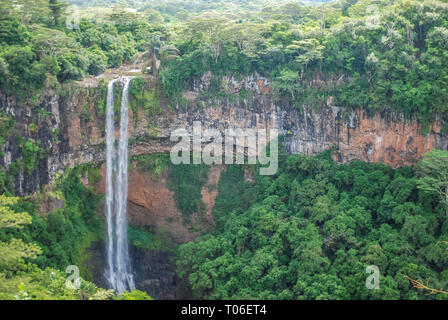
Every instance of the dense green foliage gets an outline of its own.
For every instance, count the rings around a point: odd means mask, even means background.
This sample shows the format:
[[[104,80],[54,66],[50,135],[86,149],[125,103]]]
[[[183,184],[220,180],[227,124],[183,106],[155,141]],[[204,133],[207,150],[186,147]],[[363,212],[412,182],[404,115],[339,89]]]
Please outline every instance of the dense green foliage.
[[[62,2],[41,0],[37,1],[21,0],[15,2],[23,6],[13,5],[11,1],[2,1],[0,7],[0,90],[23,99],[31,98],[35,91],[43,87],[45,79],[49,76],[54,76],[61,82],[69,80],[79,80],[88,75],[96,75],[104,71],[106,67],[116,67],[127,61],[131,61],[136,51],[143,51],[149,39],[159,32],[160,27],[152,27],[146,23],[131,18],[124,20],[119,24],[114,24],[114,19],[118,19],[117,14],[111,14],[106,23],[93,21],[85,19],[79,22],[79,28],[67,29],[65,23],[64,10],[55,10],[55,5]]]
[[[70,2],[83,7],[107,7],[113,4],[122,8],[129,7],[135,9],[145,17],[150,23],[167,23],[171,21],[183,21],[193,16],[200,15],[209,15],[215,13],[235,18],[245,18],[256,15],[261,9],[291,2],[291,0],[210,0],[203,1],[199,0],[161,0],[157,1],[135,0],[73,0]],[[307,2],[308,4],[313,3],[326,2],[331,0],[312,0]]]
[[[13,116],[8,115],[3,111],[1,112],[0,113],[0,147],[3,147],[6,142],[7,142],[10,135],[14,126],[14,121],[12,117]],[[4,156],[3,153],[2,156]]]
[[[169,177],[167,183],[167,187],[171,190],[175,192],[174,198],[175,196],[176,205],[183,214],[185,218],[188,218],[191,214],[202,211],[204,205],[202,201],[202,196],[201,192],[203,186],[207,180],[207,175],[209,168],[208,166],[202,164],[198,165],[189,165],[181,164],[179,165],[171,165],[169,169]]]
[[[250,183],[244,181],[244,167],[236,165],[227,165],[225,171],[221,174],[218,186],[218,195],[215,201],[215,205],[213,211],[214,218],[217,223],[217,230],[222,231],[228,217],[228,213],[236,209],[243,211],[247,210],[253,197],[253,191]]]
[[[163,172],[168,168],[169,158],[169,154],[154,154],[150,155],[143,155],[136,157],[132,157],[131,161],[137,161],[137,169],[141,172],[151,172],[153,178],[158,179]]]
[[[146,293],[138,290],[133,290],[135,291],[129,292],[125,291],[124,293],[114,297],[114,300],[153,300],[153,299],[149,297]]]
[[[98,0],[73,2],[91,6],[118,3],[138,9],[137,13],[118,7],[84,12],[78,28],[66,28],[65,3],[57,0],[0,1],[0,92],[17,97],[19,105],[36,101],[42,88],[98,74],[134,60],[137,52],[144,52],[145,66],[151,64],[156,84],[138,78],[133,81],[130,91],[130,105],[137,123],[139,109],[144,109],[148,118],[161,113],[161,98],[179,107],[187,103],[182,94],[207,72],[211,74],[210,89],[197,99],[225,98],[231,103],[251,99],[252,91],[228,92],[222,76],[241,77],[256,73],[269,78],[276,98],[299,108],[305,103],[315,107],[334,103],[347,111],[362,107],[370,111],[397,111],[427,121],[437,115],[448,116],[448,8],[446,1],[394,0],[341,0],[317,6],[285,1],[189,1],[167,0],[155,2]],[[407,278],[430,280],[429,285],[436,288],[448,288],[448,211],[446,175],[446,152],[436,151],[424,157],[416,174],[411,167],[395,170],[383,165],[357,162],[338,166],[326,153],[314,158],[301,155],[281,156],[278,174],[271,177],[258,176],[246,166],[228,166],[221,176],[214,212],[216,231],[180,247],[176,261],[179,274],[191,283],[195,298],[230,299],[422,299],[429,297],[412,288]],[[100,197],[84,187],[80,180],[81,168],[75,169],[57,181],[51,192],[39,192],[27,199],[8,198],[18,174],[31,175],[46,154],[39,139],[26,136],[16,139],[21,155],[0,173],[0,299],[109,299],[113,294],[83,280],[80,290],[71,290],[65,286],[65,267],[79,264],[83,278],[90,277],[83,267],[83,250],[102,235],[96,208]],[[138,156],[137,169],[150,171],[155,179],[166,173],[167,186],[174,194],[176,205],[188,223],[190,215],[204,210],[201,192],[207,180],[208,165],[172,165],[166,155]],[[132,245],[145,250],[160,249],[165,240],[143,228],[129,226],[129,240]],[[9,140],[14,128],[14,116],[0,111],[0,148]],[[368,265],[377,265],[381,273],[380,290],[368,290],[365,286]],[[40,197],[49,197],[62,203],[58,210],[42,210]],[[114,297],[119,300],[149,299],[146,294],[136,291]],[[379,24],[368,26],[372,17],[368,5],[374,3],[380,11]],[[88,180],[92,184],[100,180],[99,167],[88,167]],[[104,116],[105,86],[102,82],[102,101],[96,105],[98,115]],[[118,118],[122,89],[116,86],[115,113]],[[89,107],[85,105],[80,120],[89,121]],[[32,123],[26,125],[31,135],[37,131],[37,125]],[[53,133],[58,138],[60,128]]]
[[[21,299],[25,300],[34,299],[105,299],[111,297],[113,293],[98,288],[93,284],[82,280],[80,289],[71,289],[66,286],[67,275],[62,272],[67,266],[79,264],[79,258],[83,251],[88,245],[87,241],[98,228],[98,220],[95,210],[97,199],[93,194],[82,186],[75,171],[62,180],[59,189],[63,191],[61,196],[65,201],[64,207],[51,213],[45,217],[41,216],[35,202],[31,202],[23,199],[0,196],[0,299]]]
[[[134,247],[143,249],[148,250],[154,250],[169,251],[173,249],[173,245],[172,241],[165,236],[160,230],[156,230],[153,232],[144,227],[138,227],[129,225],[128,231],[129,243]]]
[[[445,206],[447,217],[448,215],[448,152],[434,149],[423,155],[423,158],[420,163],[418,169],[418,173],[421,178],[418,182],[418,188],[429,193],[435,193],[439,195],[441,203]]]
[[[182,30],[158,47],[163,48],[171,47],[171,54],[165,56],[160,52],[159,57],[162,62],[160,74],[165,95],[173,99],[206,71],[211,71],[220,86],[219,76],[225,75],[238,77],[256,72],[270,79],[278,96],[291,102],[294,106],[299,107],[304,103],[317,107],[326,104],[329,97],[334,97],[333,103],[345,108],[366,108],[372,111],[399,111],[409,116],[417,114],[426,121],[433,113],[446,115],[448,108],[447,74],[448,4],[435,1],[374,1],[380,15],[378,24],[368,24],[374,19],[367,9],[371,1],[361,0],[346,2],[334,2],[320,7],[305,7],[295,3],[263,10],[259,16],[244,21],[224,18],[199,18],[187,20]],[[225,92],[225,86],[218,89]]]
[[[36,258],[35,262],[39,268],[51,267],[57,269],[64,270],[68,265],[77,264],[79,257],[88,245],[100,232],[100,223],[96,211],[97,204],[100,198],[91,191],[86,189],[81,183],[79,179],[79,172],[74,170],[53,187],[59,191],[53,195],[65,204],[63,207],[50,213],[46,217],[42,217],[39,212],[38,203],[23,201],[20,204],[20,208],[30,213],[32,218],[32,223],[20,230],[5,232],[7,233],[0,233],[0,238],[6,240],[13,238],[19,238],[28,242],[32,241],[38,245],[42,251],[42,255]]]
[[[82,78],[88,74],[96,75],[108,67],[116,67],[127,61],[132,61],[136,52],[149,50],[154,68],[162,83],[164,95],[177,105],[182,104],[182,92],[207,71],[211,71],[215,79],[215,89],[218,94],[226,91],[218,78],[223,75],[239,77],[256,72],[270,79],[278,97],[299,108],[305,103],[318,107],[327,103],[329,97],[333,97],[332,102],[347,109],[364,108],[374,111],[400,111],[408,116],[417,115],[426,121],[435,114],[446,115],[448,108],[447,78],[448,6],[445,1],[393,0],[371,1],[365,0],[347,1],[334,1],[316,6],[284,1],[273,4],[266,1],[228,2],[223,8],[222,1],[163,1],[159,3],[148,3],[140,1],[121,3],[136,8],[136,13],[119,6],[112,9],[102,9],[103,17],[96,18],[96,14],[89,15],[89,8],[82,12],[79,29],[67,29],[64,25],[65,18],[62,12],[54,9],[55,1],[40,0],[39,5],[18,7],[2,4],[0,26],[0,90],[23,97],[31,97],[34,89],[40,89],[48,75],[56,76],[59,81]],[[158,101],[152,92],[145,93],[139,92],[137,100],[158,110]],[[100,1],[90,2],[79,1],[75,3],[89,6],[119,4],[121,2]],[[378,11],[378,15],[369,8],[373,4]],[[19,0],[28,5],[28,0]]]
[[[194,242],[186,244],[180,248],[177,263],[179,274],[189,280],[196,298],[229,299],[426,299],[427,295],[412,288],[405,276],[418,279],[430,280],[430,285],[437,288],[448,288],[448,264],[447,245],[443,242],[448,240],[448,221],[443,205],[439,200],[437,194],[420,191],[416,186],[417,179],[412,168],[393,170],[385,165],[354,162],[348,165],[338,165],[330,159],[328,152],[314,158],[301,155],[294,155],[282,158],[278,175],[271,177],[257,176],[255,186],[250,186],[244,182],[243,171],[229,166],[220,183],[216,209],[217,233],[206,235]],[[380,272],[380,290],[368,290],[365,285],[368,275],[365,268],[370,265],[378,265]],[[253,200],[241,206],[242,201],[249,201],[245,194],[253,193]],[[239,192],[232,192],[230,184]],[[441,294],[435,298],[447,298]]]
[[[18,145],[20,149],[20,157],[13,161],[6,170],[0,170],[0,193],[5,193],[11,196],[14,192],[14,184],[19,173],[31,175],[38,165],[41,160],[45,159],[46,155],[46,151],[42,148],[40,140],[36,140],[32,138],[25,138],[18,136]],[[11,116],[5,116],[0,122],[0,129],[3,128],[4,130],[0,136],[0,143],[3,142],[13,134],[14,122]],[[32,127],[31,123],[30,127]]]
[[[139,291],[128,292],[122,295],[115,296],[113,290],[106,290],[98,288],[86,280],[90,280],[91,276],[84,265],[84,250],[101,237],[102,231],[96,209],[100,196],[94,194],[92,190],[84,188],[80,180],[80,175],[86,168],[78,167],[59,179],[52,187],[56,192],[43,192],[41,196],[50,197],[63,203],[63,207],[55,210],[44,216],[40,209],[41,199],[34,200],[15,198],[9,198],[0,194],[0,299],[40,300],[91,299],[145,300],[150,299],[147,294]],[[136,228],[131,228],[130,234],[133,245],[146,248],[158,248],[161,240],[157,237]],[[79,266],[81,281],[79,289],[67,287],[66,282],[69,274],[64,273],[66,268],[71,265]]]
[[[131,82],[130,89],[130,106],[133,112],[134,117],[134,121],[136,125],[139,120],[139,114],[138,112],[139,108],[143,109],[145,113],[146,118],[150,121],[154,116],[159,115],[162,111],[159,94],[157,88],[152,87],[150,82],[144,79],[140,78],[136,78]]]

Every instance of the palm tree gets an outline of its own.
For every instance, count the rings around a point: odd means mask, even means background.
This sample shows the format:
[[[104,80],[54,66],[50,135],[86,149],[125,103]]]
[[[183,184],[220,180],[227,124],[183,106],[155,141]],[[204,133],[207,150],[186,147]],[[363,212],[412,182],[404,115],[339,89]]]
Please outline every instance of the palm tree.
[[[149,45],[149,49],[148,51],[151,57],[152,63],[152,69],[156,76],[158,75],[158,70],[160,66],[160,59],[159,61],[160,53],[160,49],[162,42],[160,38],[160,36],[156,35],[150,40]]]
[[[149,51],[151,56],[152,62],[152,69],[157,77],[159,73],[159,70],[163,69],[163,62],[178,59],[180,52],[174,45],[169,44],[165,44],[160,38],[160,36],[154,36],[151,40],[149,44]]]

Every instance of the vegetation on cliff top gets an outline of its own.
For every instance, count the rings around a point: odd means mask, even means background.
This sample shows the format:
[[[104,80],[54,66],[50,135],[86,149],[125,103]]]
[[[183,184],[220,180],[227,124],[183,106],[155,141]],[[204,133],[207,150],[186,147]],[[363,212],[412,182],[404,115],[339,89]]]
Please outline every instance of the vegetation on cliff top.
[[[306,7],[293,3],[261,11],[259,16],[242,21],[223,17],[190,19],[173,35],[167,36],[160,48],[176,47],[175,53],[164,56],[162,51],[159,55],[162,62],[160,75],[166,97],[175,97],[183,90],[190,87],[194,79],[198,79],[208,70],[216,76],[222,75],[239,77],[257,72],[271,80],[276,94],[298,107],[305,103],[318,107],[326,104],[329,97],[334,97],[333,104],[347,109],[364,108],[373,111],[392,111],[401,112],[408,116],[417,115],[426,120],[435,114],[447,115],[448,109],[447,81],[448,77],[447,39],[448,4],[437,1],[334,1],[321,7]],[[367,7],[372,4],[376,6],[378,15]],[[220,90],[226,91],[221,85]]]
[[[78,30],[75,25],[70,29],[66,27],[66,16],[65,12],[66,2],[41,0],[37,1],[21,0],[17,1],[1,1],[0,6],[0,89],[10,95],[15,95],[22,100],[29,99],[43,87],[45,79],[49,76],[55,76],[58,81],[79,80],[88,75],[97,75],[102,72],[108,67],[116,67],[132,60],[135,53],[144,50],[149,39],[164,28],[160,26],[152,26],[147,23],[133,20],[120,20],[120,14],[111,14],[107,23],[97,23],[85,20],[80,21]],[[56,2],[62,10],[52,10]],[[117,19],[124,23],[116,23]]]
[[[178,17],[170,8],[178,2],[165,0],[156,5],[135,1],[129,5],[136,7],[137,13],[120,6],[103,10],[107,14],[96,19],[82,11],[79,29],[66,29],[64,10],[52,10],[54,4],[41,0],[32,5],[26,0],[20,0],[21,6],[15,6],[8,2],[1,2],[0,37],[0,90],[25,98],[31,98],[33,91],[42,87],[45,79],[51,74],[61,81],[81,78],[89,74],[97,75],[107,67],[114,67],[131,60],[136,52],[149,51],[155,73],[160,78],[165,96],[177,103],[182,102],[181,91],[187,89],[208,70],[215,76],[232,76],[239,77],[257,72],[271,80],[276,94],[299,108],[304,102],[318,107],[327,103],[328,97],[334,97],[333,103],[346,109],[363,108],[373,111],[399,111],[409,116],[416,115],[427,121],[435,114],[446,116],[448,111],[448,61],[446,56],[448,39],[448,6],[445,1],[391,0],[374,1],[362,0],[344,0],[315,5],[306,5],[283,1],[271,6],[259,1],[237,4],[245,9],[239,16],[233,1],[222,10],[212,11],[219,3],[191,2],[185,9],[188,14]],[[112,4],[109,0],[89,3],[77,2],[88,6]],[[140,98],[144,100],[154,100],[143,94]],[[226,89],[218,83],[218,92]],[[66,4],[55,1],[62,9]]]

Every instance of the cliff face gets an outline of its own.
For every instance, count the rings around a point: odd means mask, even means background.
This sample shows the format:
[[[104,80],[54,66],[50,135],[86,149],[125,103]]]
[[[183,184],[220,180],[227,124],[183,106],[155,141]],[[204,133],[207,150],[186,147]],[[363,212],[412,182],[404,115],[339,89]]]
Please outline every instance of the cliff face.
[[[171,240],[176,243],[185,243],[193,240],[203,232],[213,227],[214,221],[211,214],[214,206],[217,193],[217,187],[210,191],[210,186],[218,184],[222,166],[214,166],[209,169],[208,180],[204,185],[201,193],[205,209],[204,213],[194,213],[187,222],[185,220],[183,214],[176,206],[174,192],[168,189],[166,184],[167,172],[163,172],[159,177],[154,177],[151,172],[139,170],[134,162],[130,168],[128,195],[128,219],[132,225],[147,227],[152,230],[157,230],[162,232]],[[93,187],[104,195],[106,186],[105,175],[105,167],[103,163],[101,167],[101,180]],[[87,179],[83,180],[87,184]]]
[[[130,155],[136,155],[169,152],[173,144],[169,139],[171,132],[179,128],[191,128],[193,121],[200,121],[203,128],[214,128],[223,132],[226,128],[275,128],[285,135],[285,145],[288,152],[293,153],[302,152],[309,155],[317,154],[335,145],[339,147],[332,153],[336,161],[345,162],[357,159],[370,162],[382,162],[395,167],[415,164],[422,154],[433,148],[448,150],[448,137],[440,132],[444,122],[436,120],[432,123],[428,134],[422,134],[421,124],[415,120],[406,120],[400,114],[375,114],[371,116],[360,110],[344,116],[341,109],[330,104],[318,111],[306,105],[300,111],[281,101],[275,101],[269,81],[255,74],[238,81],[232,78],[222,78],[220,86],[228,97],[222,99],[220,94],[211,99],[204,97],[211,90],[212,76],[206,73],[202,78],[192,83],[190,90],[183,93],[184,99],[188,102],[186,107],[171,108],[162,100],[162,113],[148,117],[143,109],[130,113]],[[50,181],[65,168],[84,163],[104,161],[105,148],[104,117],[99,106],[105,104],[104,84],[100,85],[96,79],[65,85],[60,94],[51,89],[45,89],[33,106],[21,104],[10,97],[0,96],[0,110],[14,119],[15,129],[6,140],[0,162],[4,170],[21,158],[23,153],[23,139],[31,138],[41,141],[41,147],[46,151],[45,158],[38,160],[32,172],[24,171],[16,175],[14,184],[17,195],[29,194]],[[149,87],[154,86],[152,78],[146,80]],[[237,99],[230,99],[241,92]]]

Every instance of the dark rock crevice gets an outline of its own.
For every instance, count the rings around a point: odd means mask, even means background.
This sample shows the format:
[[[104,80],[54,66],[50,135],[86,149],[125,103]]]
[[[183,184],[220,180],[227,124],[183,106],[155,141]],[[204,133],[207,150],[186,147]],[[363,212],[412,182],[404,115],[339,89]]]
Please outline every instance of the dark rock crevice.
[[[155,300],[184,300],[191,299],[192,295],[191,290],[188,283],[178,277],[175,271],[175,265],[173,261],[174,253],[167,251],[159,250],[161,251],[147,250],[131,246],[130,251],[134,276],[137,289],[145,292]],[[105,243],[101,241],[97,241],[84,253],[90,257],[86,262],[86,266],[92,277],[92,281],[98,286],[104,288],[108,288],[108,284],[104,276],[106,256],[105,247]]]

